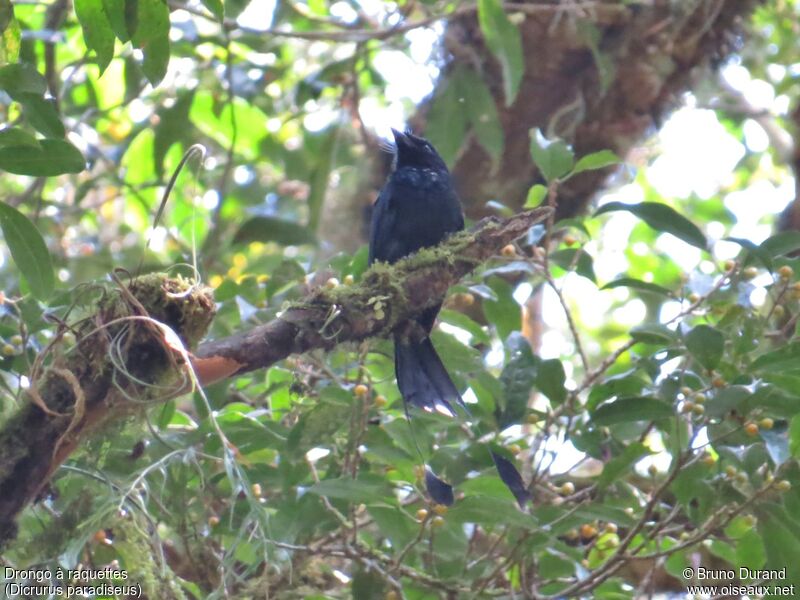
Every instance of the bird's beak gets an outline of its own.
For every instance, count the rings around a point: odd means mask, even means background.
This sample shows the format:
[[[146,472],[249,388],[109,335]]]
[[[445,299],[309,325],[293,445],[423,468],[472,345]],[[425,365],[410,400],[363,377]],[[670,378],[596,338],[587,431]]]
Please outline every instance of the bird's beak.
[[[391,130],[394,137],[395,142],[398,147],[403,146],[408,146],[408,137],[403,133],[393,128]]]

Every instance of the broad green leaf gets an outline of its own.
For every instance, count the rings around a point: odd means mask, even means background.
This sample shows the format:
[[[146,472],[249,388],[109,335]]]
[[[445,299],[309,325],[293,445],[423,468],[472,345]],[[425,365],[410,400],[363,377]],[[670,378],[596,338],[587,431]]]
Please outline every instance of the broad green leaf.
[[[800,341],[793,341],[773,351],[765,353],[757,358],[750,367],[752,371],[773,371],[784,372],[792,368],[797,368],[800,363]]]
[[[650,450],[643,444],[639,442],[633,442],[625,448],[621,454],[613,458],[606,463],[598,479],[598,487],[605,488],[633,467],[640,458],[650,453]]]
[[[136,28],[136,0],[101,0],[111,28],[113,32],[123,43],[129,41]]]
[[[436,148],[443,160],[449,165],[453,164],[466,134],[468,123],[467,115],[462,102],[462,98],[457,79],[450,78],[437,90],[430,107],[426,129],[426,136]]]
[[[115,36],[103,0],[74,0],[74,6],[76,15],[83,31],[84,40],[88,48],[95,51],[101,75],[105,70],[113,57],[114,52]]]
[[[50,254],[40,233],[30,220],[14,208],[0,201],[0,228],[11,255],[18,269],[27,282],[34,296],[41,300],[46,300],[52,293],[55,281]]]
[[[722,357],[724,349],[724,337],[719,331],[708,325],[698,325],[685,335],[684,340],[687,348],[694,358],[704,367],[709,370],[714,369],[719,363]]]
[[[153,161],[155,170],[160,178],[163,174],[164,168],[163,161],[170,147],[175,143],[191,139],[193,132],[192,124],[189,118],[189,113],[194,97],[194,90],[180,94],[174,105],[158,112],[159,121],[154,130],[153,153]]]
[[[39,147],[26,146],[10,146],[0,147],[0,168],[14,174],[37,176],[53,176],[68,173],[77,173],[83,171],[85,167],[85,160],[77,148],[65,140],[51,139],[44,139],[39,142]]]
[[[12,3],[8,0],[0,0],[0,65],[10,63],[14,63],[18,60],[19,56],[21,41],[21,30],[19,23],[15,17]]]
[[[2,130],[0,130],[0,147],[5,146],[29,146],[35,148],[39,148],[40,146],[38,140],[30,133],[22,129],[14,127],[10,127]]]
[[[493,276],[487,281],[498,300],[485,299],[483,303],[483,309],[486,317],[496,328],[501,339],[506,339],[512,332],[521,330],[521,309],[513,297],[513,289],[509,283],[497,276]]]
[[[567,391],[564,385],[566,377],[563,365],[559,359],[548,359],[540,362],[536,379],[536,387],[555,405],[561,404],[567,398]]]
[[[531,134],[530,150],[533,161],[547,182],[551,182],[567,174],[573,168],[574,154],[567,144],[561,140],[549,140],[545,138],[539,129],[532,129]]]
[[[440,321],[457,327],[466,331],[472,335],[475,342],[487,344],[491,343],[491,338],[481,325],[476,322],[464,313],[448,309],[442,309],[438,316]]]
[[[29,93],[19,94],[16,99],[22,103],[25,116],[30,125],[43,134],[48,137],[57,138],[63,138],[65,135],[65,129],[62,123],[54,100],[50,99],[46,99],[40,95]]]
[[[650,397],[636,397],[620,398],[612,402],[606,403],[597,408],[591,416],[591,420],[598,425],[609,425],[641,421],[652,421],[670,417],[674,415],[674,410],[671,405],[663,401]]]
[[[568,248],[559,250],[550,254],[550,260],[555,264],[567,271],[573,269],[577,274],[587,278],[592,282],[596,282],[596,278],[593,265],[593,258],[584,250],[580,248]]]
[[[535,208],[541,204],[547,196],[548,191],[546,186],[539,184],[535,184],[529,189],[524,208]]]
[[[620,163],[619,157],[613,152],[609,150],[601,150],[601,151],[586,155],[579,159],[572,170],[571,175],[574,175],[584,171],[601,169],[613,165]]]
[[[510,106],[514,102],[524,73],[525,63],[523,52],[521,35],[518,28],[509,20],[505,13],[501,0],[478,0],[478,21],[488,47],[497,59],[501,67],[503,75],[503,83],[506,106]]]
[[[666,296],[672,296],[672,292],[669,290],[659,285],[650,282],[646,282],[635,278],[627,277],[621,277],[610,282],[600,288],[601,290],[617,288],[618,287],[626,287],[645,292],[653,293]]]
[[[392,497],[392,491],[384,479],[375,477],[356,479],[346,476],[340,478],[323,480],[311,486],[307,491],[321,496],[341,499],[359,503],[386,500]]]
[[[487,152],[495,165],[499,163],[504,150],[504,133],[500,123],[496,105],[490,91],[483,78],[472,70],[463,69],[459,83],[462,95],[465,99],[466,109],[470,124],[477,140]]]
[[[225,0],[224,5],[224,16],[229,19],[236,19],[250,3],[251,0]]]
[[[221,22],[224,18],[224,9],[222,0],[201,0],[202,4]]]
[[[498,410],[498,424],[501,429],[513,424],[520,423],[527,411],[530,395],[537,378],[537,372],[540,361],[532,352],[528,340],[520,333],[515,331],[509,335],[506,344],[506,356],[505,365],[500,376],[500,380],[503,390],[503,397],[502,410]]]
[[[689,244],[699,248],[705,250],[708,244],[706,237],[697,226],[673,209],[665,204],[653,202],[644,202],[636,204],[627,204],[620,202],[610,202],[600,207],[594,216],[598,216],[609,212],[623,210],[631,213],[640,218],[652,228],[675,236]]]
[[[329,183],[330,174],[333,169],[341,128],[336,125],[324,134],[324,138],[316,154],[317,161],[310,177],[310,188],[308,200],[309,211],[308,228],[313,235],[317,232]]]
[[[795,458],[800,458],[800,414],[793,416],[790,422],[788,435],[789,437],[789,445],[791,456]]]
[[[537,522],[535,518],[520,511],[512,498],[503,499],[492,496],[476,496],[465,497],[449,510],[447,517],[448,520],[452,519],[458,523],[470,522],[485,526],[504,525],[531,530],[537,528]]]
[[[283,245],[315,244],[316,240],[312,233],[305,227],[293,222],[271,217],[258,216],[252,218],[244,223],[235,234],[233,240],[233,244],[242,244],[256,241],[263,242],[273,241]]]
[[[633,327],[630,331],[631,337],[638,342],[649,344],[671,344],[676,340],[677,334],[666,326],[658,323],[646,323]]]
[[[800,249],[800,232],[796,231],[785,231],[772,236],[761,243],[758,248],[774,258],[775,257],[786,255]]]
[[[47,85],[43,76],[32,66],[26,63],[18,63],[0,67],[0,89],[4,90],[15,100],[19,94],[31,93],[41,95],[46,91]]]
[[[134,46],[141,49],[144,55],[142,69],[149,82],[155,87],[162,80],[166,72],[170,56],[170,50],[169,31],[170,27],[169,10],[167,3],[162,0],[137,0],[136,4],[135,31],[130,38]],[[131,20],[127,20],[130,32]]]

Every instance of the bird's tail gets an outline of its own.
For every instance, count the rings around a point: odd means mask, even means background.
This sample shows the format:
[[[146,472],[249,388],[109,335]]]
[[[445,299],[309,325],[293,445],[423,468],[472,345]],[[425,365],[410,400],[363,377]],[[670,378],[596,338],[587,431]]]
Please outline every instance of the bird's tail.
[[[406,406],[414,405],[427,411],[436,411],[455,416],[454,403],[459,404],[466,409],[461,396],[446,370],[429,337],[416,341],[405,339],[395,336],[395,368],[398,386]]]

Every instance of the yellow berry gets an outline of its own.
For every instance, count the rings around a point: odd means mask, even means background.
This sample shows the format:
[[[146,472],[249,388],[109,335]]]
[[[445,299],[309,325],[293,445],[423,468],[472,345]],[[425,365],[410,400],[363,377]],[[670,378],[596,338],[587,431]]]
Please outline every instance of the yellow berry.
[[[338,279],[334,277],[331,277],[326,281],[325,286],[328,289],[333,289],[339,286],[340,283]]]
[[[422,480],[425,476],[425,467],[422,465],[416,465],[414,468],[414,474],[416,478]]]
[[[778,304],[780,305],[775,305],[773,309],[773,315],[778,319],[780,319],[785,316],[785,309],[782,305]]]
[[[384,600],[398,600],[401,598],[395,590],[389,590],[384,596]]]
[[[344,283],[347,285],[352,285],[355,281],[354,276],[351,274],[347,274],[344,279]]]
[[[416,511],[416,516],[417,520],[421,522],[426,520],[428,516],[428,512],[426,509],[422,508]]]
[[[746,268],[742,271],[742,275],[744,279],[751,279],[755,278],[758,274],[758,268],[750,266]]]
[[[359,397],[363,397],[367,395],[368,391],[368,387],[363,384],[359,384],[355,386],[354,390],[354,394]]]
[[[529,414],[526,418],[526,422],[529,424],[534,424],[538,423],[540,419],[539,415],[532,413],[533,414]]]
[[[706,453],[701,460],[702,460],[703,464],[707,465],[708,466],[714,466],[716,463],[716,458],[712,455],[710,453]]]
[[[270,276],[267,274],[261,274],[257,276],[256,280],[258,284],[262,284],[262,285],[266,283],[270,280]]]
[[[578,539],[579,537],[579,532],[575,529],[569,529],[565,534],[565,538],[566,536],[567,540],[574,541]]]
[[[10,344],[4,344],[2,347],[1,351],[4,356],[9,357],[13,356],[16,352],[16,351],[15,347]]]
[[[720,388],[725,387],[726,383],[726,382],[722,377],[716,376],[712,379],[712,385],[716,388]]]
[[[680,388],[680,392],[685,396],[688,398],[692,393],[693,391],[692,389],[686,386],[684,386]]]
[[[431,521],[431,527],[435,528],[439,528],[443,527],[445,523],[445,519],[441,516],[437,515]]]
[[[690,401],[685,401],[681,406],[681,412],[686,413],[688,413],[692,411],[695,405],[694,402]]]
[[[691,535],[686,531],[682,531],[679,536],[679,539],[683,541],[690,539]]]
[[[781,480],[774,484],[777,490],[782,492],[786,492],[790,490],[792,486],[790,482],[787,480]]]
[[[475,298],[473,294],[469,293],[462,293],[458,295],[459,302],[464,306],[471,306],[475,303]]]
[[[17,334],[15,334],[10,338],[10,342],[14,345],[20,346],[23,342],[23,339],[21,335]]]
[[[388,402],[385,396],[381,395],[377,395],[374,399],[374,404],[378,407],[382,407],[386,406]]]
[[[597,535],[598,531],[596,527],[590,524],[583,524],[580,528],[580,536],[584,539],[589,539],[593,538]]]
[[[692,400],[693,400],[695,404],[704,404],[707,399],[704,393],[699,392],[692,395]]]
[[[759,430],[758,425],[755,423],[750,422],[745,425],[744,428],[746,434],[752,437],[757,435]]]
[[[694,303],[698,302],[701,298],[702,297],[698,294],[693,292],[689,294],[688,298],[690,302]]]
[[[725,271],[729,271],[733,270],[736,266],[736,262],[730,259],[725,261],[724,266]]]
[[[564,243],[568,246],[573,246],[577,241],[577,240],[574,236],[570,234],[566,234],[563,238]]]
[[[737,473],[737,471],[735,467],[731,465],[729,465],[725,467],[725,474],[729,477],[734,477]]]
[[[516,455],[520,453],[521,451],[521,447],[517,444],[513,444],[509,446],[509,450],[512,454]]]
[[[516,249],[513,244],[508,244],[502,248],[501,252],[502,256],[510,258],[516,256]]]
[[[263,496],[262,495],[262,489],[259,483],[253,483],[251,487],[252,492],[254,496],[259,497]]]
[[[562,495],[572,495],[575,491],[575,485],[571,482],[565,482],[560,486],[559,490]]]
[[[759,428],[765,430],[769,430],[773,428],[774,424],[774,419],[767,417],[760,419],[758,424]]]
[[[607,523],[604,528],[607,533],[617,533],[618,529],[617,525],[614,523]]]
[[[654,476],[658,474],[658,469],[655,464],[651,464],[648,468],[648,473],[650,476]]]
[[[778,270],[779,277],[785,281],[790,280],[794,274],[792,267],[788,265],[783,265]]]
[[[220,523],[220,518],[215,515],[213,515],[208,518],[208,524],[210,527],[214,527]]]
[[[448,511],[448,507],[442,504],[435,504],[433,507],[433,511],[438,515],[442,516],[446,514]]]
[[[742,485],[747,483],[748,482],[748,478],[746,474],[742,472],[740,472],[736,474],[735,478],[737,483],[742,484]]]
[[[700,404],[695,404],[692,409],[692,412],[696,415],[700,415],[704,414],[705,410],[704,406]]]

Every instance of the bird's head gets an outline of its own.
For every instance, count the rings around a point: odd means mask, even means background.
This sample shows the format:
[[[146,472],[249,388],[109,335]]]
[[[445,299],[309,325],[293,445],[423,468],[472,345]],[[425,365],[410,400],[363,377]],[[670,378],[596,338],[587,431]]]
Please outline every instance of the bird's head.
[[[408,167],[428,168],[440,171],[442,170],[447,171],[446,165],[433,146],[430,142],[423,138],[410,133],[405,133],[392,129],[396,147],[395,164],[395,168]]]

